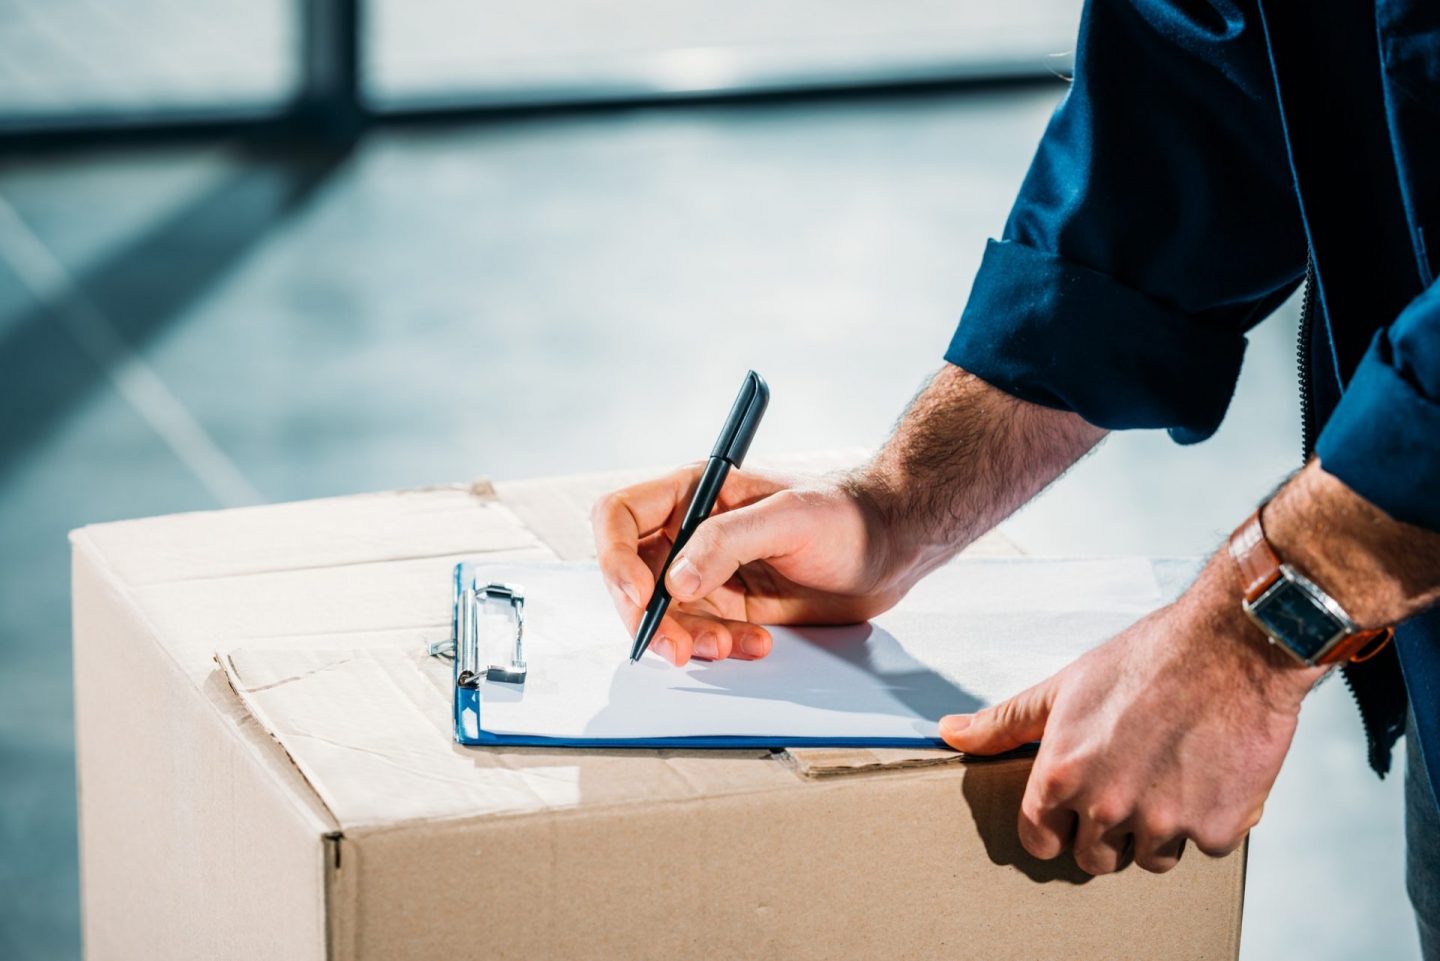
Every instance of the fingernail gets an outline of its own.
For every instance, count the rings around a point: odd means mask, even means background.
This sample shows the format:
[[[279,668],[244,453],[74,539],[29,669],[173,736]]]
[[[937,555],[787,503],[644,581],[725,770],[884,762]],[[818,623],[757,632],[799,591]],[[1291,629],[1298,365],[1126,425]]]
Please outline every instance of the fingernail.
[[[638,591],[633,584],[628,581],[622,580],[619,584],[621,591],[631,602],[635,607],[643,607]]]
[[[961,715],[944,716],[939,723],[940,733],[944,736],[950,736],[964,732],[972,723],[973,715]]]
[[[740,638],[739,642],[742,652],[749,656],[760,657],[768,653],[766,641],[763,635],[756,633],[746,633]]]
[[[654,651],[665,659],[673,664],[676,660],[676,654],[673,642],[668,637],[662,636],[656,639],[651,646]]]
[[[670,568],[669,577],[672,589],[676,594],[688,596],[693,594],[700,587],[701,579],[697,570],[687,557],[682,557]]]
[[[718,641],[718,635],[708,632],[696,638],[694,646],[694,656],[714,660],[719,658]]]

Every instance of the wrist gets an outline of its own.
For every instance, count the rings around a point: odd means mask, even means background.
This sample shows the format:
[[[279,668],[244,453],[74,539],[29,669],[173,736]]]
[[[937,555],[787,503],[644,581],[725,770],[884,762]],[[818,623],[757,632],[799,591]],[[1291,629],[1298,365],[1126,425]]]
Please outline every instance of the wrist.
[[[1407,576],[1407,563],[1424,552],[1425,534],[1415,529],[1412,536],[1395,530],[1399,526],[1313,462],[1286,485],[1264,509],[1264,524],[1267,537],[1281,557],[1323,588],[1362,629],[1397,623],[1419,608],[1416,601],[1423,598],[1428,564],[1417,565],[1419,577]]]
[[[903,486],[875,460],[842,477],[837,488],[859,514],[865,531],[866,559],[876,590],[893,589],[903,594],[936,565],[934,558],[939,552],[925,541],[916,522],[916,511]]]
[[[1289,653],[1279,648],[1244,611],[1245,583],[1238,566],[1223,548],[1209,562],[1195,583],[1177,603],[1209,628],[1200,635],[1212,638],[1216,648],[1206,652],[1207,656],[1216,657],[1231,668],[1232,673],[1263,692],[1271,702],[1297,704],[1330,668],[1323,666],[1313,667],[1302,663]]]
[[[850,480],[856,497],[865,500],[887,535],[889,569],[912,582],[950,558],[1034,496],[1101,440],[1106,432],[1074,414],[1025,402],[953,365],[945,365],[914,400],[886,444]]]

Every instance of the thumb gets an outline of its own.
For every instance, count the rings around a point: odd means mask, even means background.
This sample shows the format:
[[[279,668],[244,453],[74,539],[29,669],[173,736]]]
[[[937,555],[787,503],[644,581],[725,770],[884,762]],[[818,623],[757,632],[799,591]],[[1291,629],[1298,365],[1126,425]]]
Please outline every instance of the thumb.
[[[986,755],[1003,753],[1041,739],[1053,702],[1055,678],[1051,678],[999,704],[970,715],[951,715],[941,719],[939,727],[941,736],[949,746],[969,754]]]
[[[672,564],[666,576],[667,588],[676,600],[692,600],[707,595],[727,582],[741,565],[757,560],[778,557],[791,551],[806,540],[803,534],[807,512],[788,491],[783,491],[748,506],[712,516],[701,523]]]

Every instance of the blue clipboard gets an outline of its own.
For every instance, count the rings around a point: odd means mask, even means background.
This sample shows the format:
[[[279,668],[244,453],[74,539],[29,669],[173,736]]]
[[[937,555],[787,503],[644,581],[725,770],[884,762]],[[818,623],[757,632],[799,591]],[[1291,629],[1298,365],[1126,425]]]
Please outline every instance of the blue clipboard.
[[[520,585],[498,582],[479,582],[466,562],[454,568],[451,638],[429,646],[429,654],[453,660],[453,723],[456,743],[469,746],[516,746],[596,748],[779,749],[794,747],[928,748],[945,746],[939,737],[825,737],[704,735],[700,736],[633,738],[562,738],[486,731],[484,724],[484,690],[497,684],[522,689],[531,676],[525,648],[525,595]],[[493,623],[491,615],[501,615],[508,623],[505,638],[488,637],[481,624]],[[503,653],[503,657],[493,664],[488,655]]]

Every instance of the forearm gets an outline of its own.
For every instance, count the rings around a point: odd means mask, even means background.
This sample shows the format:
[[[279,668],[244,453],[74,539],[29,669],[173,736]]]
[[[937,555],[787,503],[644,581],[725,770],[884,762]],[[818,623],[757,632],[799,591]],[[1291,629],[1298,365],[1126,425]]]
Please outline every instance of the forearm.
[[[849,478],[850,490],[867,505],[884,533],[877,540],[887,546],[886,566],[896,577],[912,583],[1009,515],[1054,480],[1103,438],[1105,432],[1073,414],[1020,401],[953,365],[945,365],[916,397],[897,425],[890,439],[868,464]]]
[[[1330,592],[1360,626],[1372,628],[1399,622],[1440,600],[1440,534],[1394,520],[1325,471],[1319,461],[1314,461],[1286,484],[1263,511],[1265,533],[1281,557]]]

